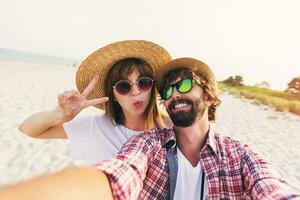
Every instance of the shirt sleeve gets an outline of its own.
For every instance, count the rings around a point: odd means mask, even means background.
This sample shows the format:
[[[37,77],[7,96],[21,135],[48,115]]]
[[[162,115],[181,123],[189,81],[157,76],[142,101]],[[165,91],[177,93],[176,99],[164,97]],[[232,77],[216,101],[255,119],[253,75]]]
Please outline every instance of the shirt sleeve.
[[[79,140],[83,137],[85,136],[86,131],[92,127],[92,125],[95,119],[95,116],[82,116],[84,117],[79,117],[75,118],[72,120],[63,124],[63,127],[69,139]]]
[[[245,195],[243,199],[260,199],[264,200],[271,199],[283,200],[288,199],[300,199],[300,195],[295,193],[292,189],[286,182],[281,179],[279,175],[276,171],[272,169],[271,165],[262,158],[257,154],[252,151],[248,145],[244,145],[243,149],[242,158],[242,173],[244,180],[245,191],[246,189]]]
[[[147,170],[149,165],[154,158],[157,151],[158,146],[156,143],[154,138],[147,138],[143,136],[144,134],[132,137],[131,139],[126,142],[126,143],[120,151],[115,159],[106,160],[94,165],[99,169],[103,171],[107,174],[110,181],[111,186],[114,198],[120,200],[127,200],[131,199],[134,200],[138,199],[139,194],[142,190],[143,186],[143,180],[145,179]]]

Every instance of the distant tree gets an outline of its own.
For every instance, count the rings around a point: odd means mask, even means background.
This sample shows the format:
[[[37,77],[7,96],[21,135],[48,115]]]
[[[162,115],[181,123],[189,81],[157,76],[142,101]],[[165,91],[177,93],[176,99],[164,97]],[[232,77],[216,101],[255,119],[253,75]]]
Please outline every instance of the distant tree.
[[[223,83],[230,84],[228,85],[235,86],[243,86],[244,84],[243,77],[239,75],[235,75],[237,76],[232,77],[234,76],[231,76],[223,81]]]
[[[288,88],[284,91],[296,94],[300,94],[300,76],[298,77],[296,77],[291,80],[288,84]]]
[[[263,81],[260,83],[255,84],[255,87],[264,88],[269,88],[270,86],[268,82],[267,81]]]

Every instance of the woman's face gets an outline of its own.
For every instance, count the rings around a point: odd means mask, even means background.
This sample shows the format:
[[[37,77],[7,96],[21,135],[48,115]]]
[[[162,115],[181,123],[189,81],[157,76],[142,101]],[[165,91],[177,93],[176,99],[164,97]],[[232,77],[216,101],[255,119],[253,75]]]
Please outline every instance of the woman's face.
[[[121,106],[125,116],[125,118],[132,116],[138,116],[143,115],[149,103],[152,89],[151,87],[149,90],[144,91],[139,89],[137,82],[141,75],[137,68],[135,68],[132,73],[128,76],[126,80],[132,83],[131,86],[131,91],[125,95],[121,94],[114,87],[113,92],[115,97],[115,101],[117,101],[120,105]]]

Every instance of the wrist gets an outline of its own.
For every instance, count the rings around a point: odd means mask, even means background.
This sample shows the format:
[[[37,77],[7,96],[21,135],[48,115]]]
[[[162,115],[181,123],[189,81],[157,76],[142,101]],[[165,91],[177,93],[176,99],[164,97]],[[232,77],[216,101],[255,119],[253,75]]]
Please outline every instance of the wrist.
[[[49,111],[49,112],[52,123],[53,126],[60,125],[62,125],[64,122],[62,117],[61,116],[61,110],[59,106],[55,107],[53,110]]]

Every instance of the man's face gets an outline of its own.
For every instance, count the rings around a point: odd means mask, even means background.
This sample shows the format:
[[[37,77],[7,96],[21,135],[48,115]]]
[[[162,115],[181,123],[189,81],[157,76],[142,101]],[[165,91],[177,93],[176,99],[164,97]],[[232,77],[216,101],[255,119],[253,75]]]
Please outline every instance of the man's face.
[[[192,84],[192,88],[189,92],[185,93],[179,93],[175,87],[173,89],[173,93],[170,99],[166,100],[165,102],[165,106],[168,113],[174,125],[181,127],[187,127],[193,125],[197,119],[202,118],[208,106],[206,95],[204,95],[203,89],[200,87],[198,83],[194,80]],[[170,84],[172,85],[182,80],[182,78],[178,78],[173,82]]]

